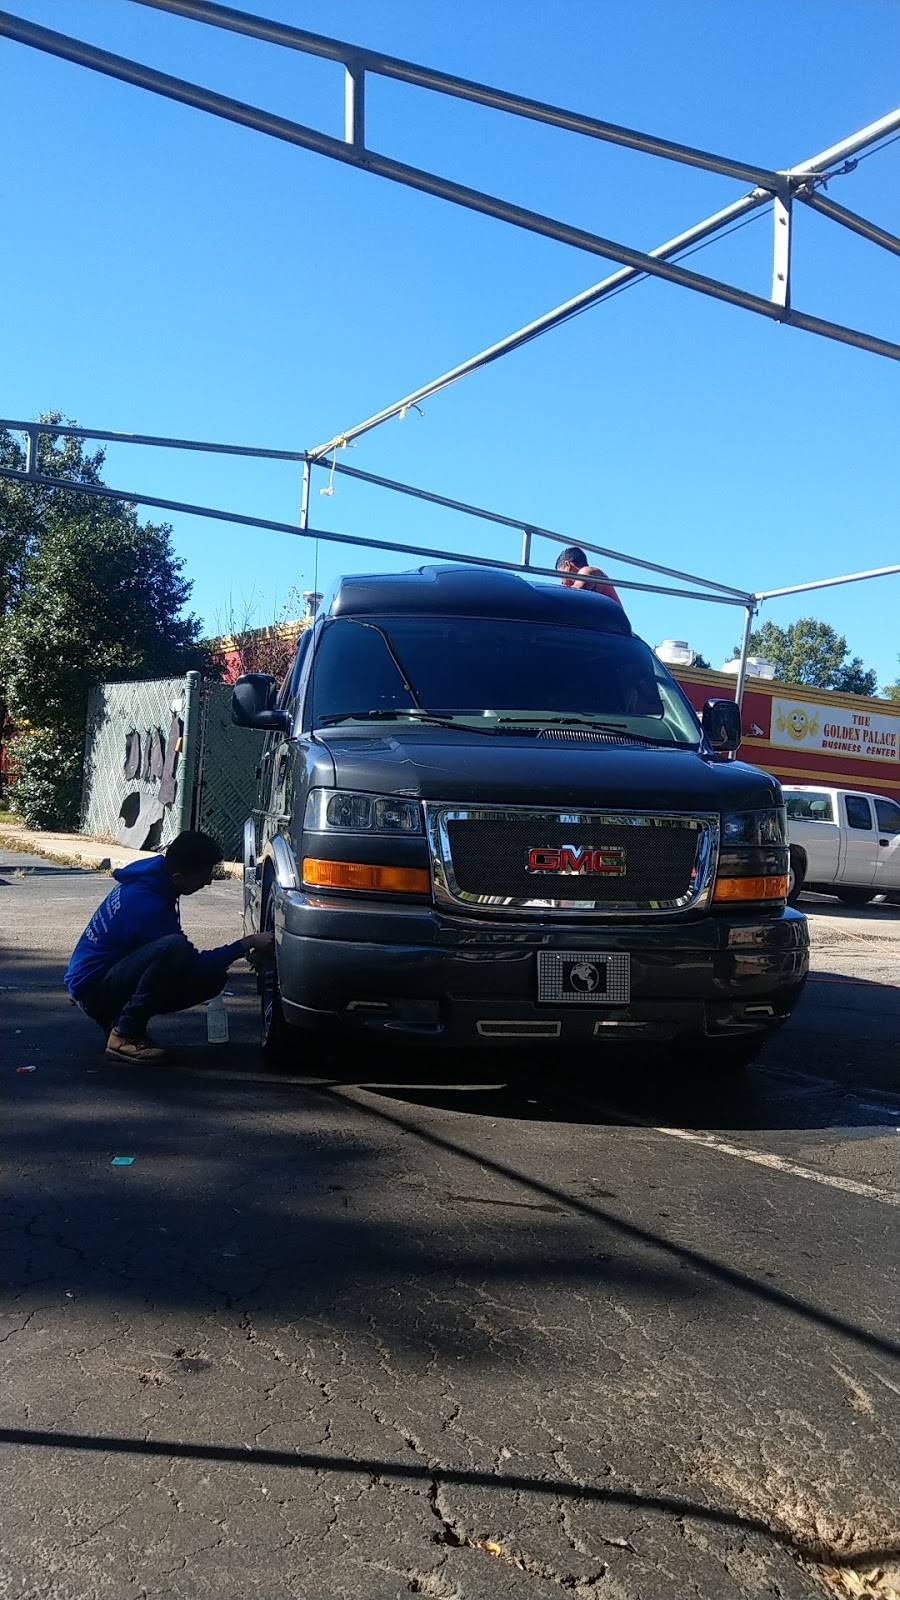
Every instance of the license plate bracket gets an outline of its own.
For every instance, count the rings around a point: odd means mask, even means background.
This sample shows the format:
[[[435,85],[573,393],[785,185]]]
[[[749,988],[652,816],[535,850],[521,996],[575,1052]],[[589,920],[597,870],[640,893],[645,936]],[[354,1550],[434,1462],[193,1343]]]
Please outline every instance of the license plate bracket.
[[[630,1002],[630,957],[628,953],[560,950],[538,952],[537,965],[538,987],[538,1002],[549,1004],[625,1005]]]

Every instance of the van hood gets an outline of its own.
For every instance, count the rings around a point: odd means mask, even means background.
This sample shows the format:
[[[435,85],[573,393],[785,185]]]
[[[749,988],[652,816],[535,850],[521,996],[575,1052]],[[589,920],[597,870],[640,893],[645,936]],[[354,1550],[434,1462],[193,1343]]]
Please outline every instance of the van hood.
[[[335,787],[428,800],[476,804],[595,808],[716,811],[764,808],[781,804],[780,788],[774,777],[744,763],[715,761],[694,751],[551,743],[530,737],[481,735],[429,729],[396,736],[362,736],[344,731],[317,734],[315,744],[326,746],[333,759]],[[328,783],[330,778],[320,766],[315,780]]]

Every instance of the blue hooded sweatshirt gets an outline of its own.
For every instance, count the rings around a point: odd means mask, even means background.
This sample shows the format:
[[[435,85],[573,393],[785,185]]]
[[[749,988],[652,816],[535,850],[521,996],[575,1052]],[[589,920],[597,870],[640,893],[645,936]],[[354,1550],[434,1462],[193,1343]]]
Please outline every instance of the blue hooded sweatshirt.
[[[64,981],[72,998],[79,999],[117,962],[134,951],[162,937],[181,932],[177,895],[162,854],[130,864],[113,872],[116,886],[97,909],[81,936],[71,956]],[[242,940],[205,952],[194,951],[197,962],[212,971],[223,971],[243,950]]]

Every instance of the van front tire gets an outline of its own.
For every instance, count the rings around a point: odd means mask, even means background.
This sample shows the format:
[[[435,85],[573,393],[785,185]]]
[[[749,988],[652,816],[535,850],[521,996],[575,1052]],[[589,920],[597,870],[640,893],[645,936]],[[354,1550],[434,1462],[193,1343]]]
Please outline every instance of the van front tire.
[[[261,970],[259,981],[261,1029],[260,1039],[262,1056],[266,1065],[273,1068],[286,1068],[290,1063],[291,1048],[295,1041],[294,1032],[286,1022],[282,1008],[276,945],[270,963]],[[273,882],[268,885],[263,907],[262,932],[274,932],[274,911],[275,887]]]

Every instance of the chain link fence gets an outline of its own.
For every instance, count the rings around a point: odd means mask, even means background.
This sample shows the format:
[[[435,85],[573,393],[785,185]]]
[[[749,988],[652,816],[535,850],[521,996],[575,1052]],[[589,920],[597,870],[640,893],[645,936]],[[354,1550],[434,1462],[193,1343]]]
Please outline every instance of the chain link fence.
[[[241,858],[243,823],[257,804],[257,772],[265,739],[265,733],[236,726],[231,719],[232,685],[206,682],[201,690],[201,733],[194,808],[195,825],[218,840],[227,859],[236,860]]]

